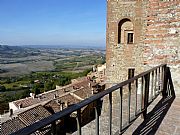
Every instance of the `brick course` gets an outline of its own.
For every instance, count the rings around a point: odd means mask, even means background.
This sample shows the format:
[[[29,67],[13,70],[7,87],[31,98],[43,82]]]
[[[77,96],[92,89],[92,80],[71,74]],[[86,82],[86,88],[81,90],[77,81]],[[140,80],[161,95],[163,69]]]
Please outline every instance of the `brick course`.
[[[127,79],[128,68],[135,68],[135,75],[147,69],[151,65],[157,65],[163,63],[167,63],[171,65],[178,65],[180,61],[180,47],[179,49],[180,39],[179,35],[180,31],[180,1],[178,0],[131,0],[107,0],[107,38],[106,45],[107,79],[107,83],[114,84],[122,81]],[[132,44],[122,43],[118,44],[118,23],[123,19],[129,19],[133,23],[134,29],[134,43]]]

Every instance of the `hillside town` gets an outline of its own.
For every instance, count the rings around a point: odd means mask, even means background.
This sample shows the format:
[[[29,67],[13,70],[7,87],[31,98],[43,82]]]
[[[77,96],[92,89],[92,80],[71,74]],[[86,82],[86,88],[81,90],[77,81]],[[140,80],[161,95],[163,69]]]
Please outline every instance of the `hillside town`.
[[[104,90],[105,88],[105,75],[106,65],[104,64],[105,65],[100,65],[96,67],[94,65],[93,70],[93,72],[91,72],[85,77],[80,78],[76,79],[73,79],[71,84],[61,87],[56,85],[56,89],[36,95],[33,93],[30,94],[30,97],[26,97],[26,98],[14,101],[9,103],[9,109],[10,107],[9,113],[7,113],[1,116],[1,134],[3,135],[7,135],[17,131],[22,128],[30,125],[51,115],[61,111],[66,108],[82,101],[83,100],[88,98]],[[86,117],[90,117],[89,113],[93,113],[93,104],[90,106],[85,107],[82,111],[82,116]],[[49,130],[48,127],[45,131],[40,131],[36,134],[45,134],[49,132],[51,127],[49,124]],[[88,118],[84,118],[84,122],[85,124]],[[74,118],[76,114],[72,114],[72,118]],[[60,122],[57,124],[61,123],[63,128],[64,126],[65,125]],[[73,132],[73,129],[68,129],[72,132]],[[36,83],[38,83],[37,79],[36,81],[35,79]],[[64,129],[63,132],[65,131]]]

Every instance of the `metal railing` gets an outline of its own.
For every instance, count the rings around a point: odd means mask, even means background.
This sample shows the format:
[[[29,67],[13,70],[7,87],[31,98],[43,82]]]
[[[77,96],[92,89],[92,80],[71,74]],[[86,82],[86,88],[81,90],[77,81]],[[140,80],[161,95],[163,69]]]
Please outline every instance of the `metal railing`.
[[[145,120],[147,113],[147,109],[148,107],[151,103],[161,92],[163,96],[166,96],[165,84],[166,78],[166,64],[161,64],[163,65],[158,66],[140,74],[130,79],[120,83],[91,97],[84,100],[79,103],[65,109],[60,112],[54,114],[29,126],[22,129],[12,134],[15,135],[28,135],[33,133],[39,130],[48,125],[51,125],[51,134],[56,134],[56,128],[55,130],[56,122],[59,120],[73,113],[74,112],[76,112],[77,130],[78,135],[82,135],[81,127],[82,129],[81,121],[82,123],[81,117],[82,117],[81,113],[81,109],[86,106],[90,105],[92,103],[96,103],[95,108],[95,129],[96,135],[100,135],[100,128],[99,119],[100,115],[99,110],[101,106],[99,105],[99,101],[103,99],[103,97],[108,96],[109,107],[108,111],[109,117],[109,125],[108,123],[109,128],[108,135],[112,135],[112,110],[113,98],[112,93],[116,91],[119,93],[119,107],[120,111],[119,118],[120,125],[119,130],[115,133],[118,134],[122,134],[132,123],[135,119],[136,120],[141,114]],[[122,109],[123,103],[123,94],[124,94],[128,95],[126,96],[128,100],[127,113],[128,115],[126,124],[123,124],[122,117],[123,113]],[[134,108],[133,117],[131,116],[132,112],[131,107],[131,99],[133,93],[135,96],[135,104]],[[127,89],[125,89],[125,86],[127,86]],[[139,101],[138,103],[138,99],[140,99]],[[137,107],[140,106],[139,108]]]

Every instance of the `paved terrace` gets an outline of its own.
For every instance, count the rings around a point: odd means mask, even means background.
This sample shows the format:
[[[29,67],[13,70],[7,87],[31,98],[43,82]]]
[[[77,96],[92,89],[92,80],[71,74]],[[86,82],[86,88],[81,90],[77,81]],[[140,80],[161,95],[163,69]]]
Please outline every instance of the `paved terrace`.
[[[147,116],[145,120],[140,116],[133,123],[123,134],[124,135],[180,135],[180,94],[179,94],[175,96],[177,97],[171,96],[166,97],[168,98],[163,98],[162,96],[158,96],[156,100],[149,106]],[[104,111],[101,116],[100,119],[100,135],[108,135],[109,125],[109,114]],[[113,109],[115,109],[112,116],[113,121],[113,125],[112,127],[113,131],[113,135],[117,133],[116,132],[119,128],[119,110],[115,107],[117,107],[117,103],[116,105],[114,105]],[[82,128],[82,135],[95,135],[95,120],[93,121]],[[76,131],[73,135],[77,135]]]
[[[129,134],[138,135],[155,135],[153,134],[160,135],[180,135],[180,95],[179,95],[175,98],[172,96],[170,96],[166,98],[158,97],[158,99],[150,105],[149,109],[150,111],[147,116],[147,117],[144,122],[143,119],[139,118],[135,121],[135,122],[125,133],[125,135],[131,135]]]
[[[131,135],[129,134],[138,135],[180,135],[180,89],[178,81],[179,83],[180,76],[178,76],[178,74],[180,70],[178,69],[176,72],[171,68],[170,78],[169,85],[168,89],[170,90],[169,97],[168,95],[165,99],[161,96],[160,96],[149,106],[148,111],[149,112],[145,121],[142,120],[144,119],[138,118],[125,133],[125,135]],[[172,74],[172,79],[171,77]]]

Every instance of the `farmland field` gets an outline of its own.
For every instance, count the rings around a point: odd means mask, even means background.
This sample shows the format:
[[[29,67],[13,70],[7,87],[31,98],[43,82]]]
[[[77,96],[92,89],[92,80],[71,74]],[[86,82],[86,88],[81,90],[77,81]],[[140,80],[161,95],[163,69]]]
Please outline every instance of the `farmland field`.
[[[72,48],[74,49],[66,48],[32,48],[20,47],[0,46],[0,77],[9,77],[22,75],[32,73],[30,72],[45,71],[75,71],[73,72],[80,71],[92,67],[93,65],[100,64],[105,62],[105,50],[99,49],[83,49],[85,48],[80,49]]]
[[[105,63],[105,50],[99,49],[88,49],[80,48],[82,49],[71,48],[73,49],[67,48],[33,48],[21,47],[1,46],[0,44],[0,114],[4,114],[4,111],[8,110],[8,102],[26,97],[28,97],[31,92],[38,94],[46,91],[54,89],[56,85],[64,86],[70,83],[72,79],[80,77],[87,75],[87,73],[91,71],[93,66],[96,65]],[[37,80],[41,83],[34,83],[35,80]]]

